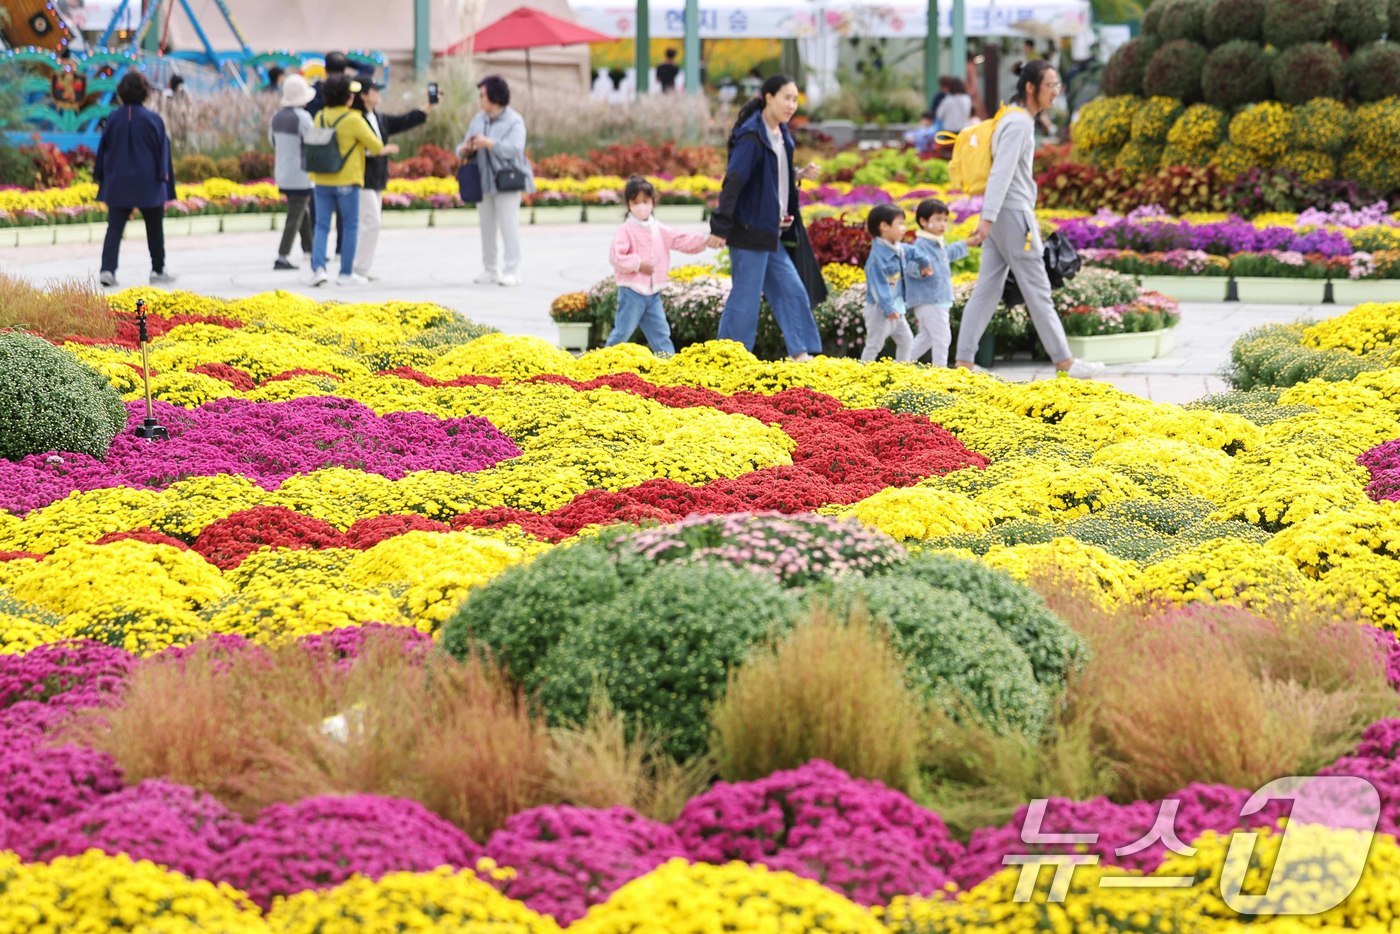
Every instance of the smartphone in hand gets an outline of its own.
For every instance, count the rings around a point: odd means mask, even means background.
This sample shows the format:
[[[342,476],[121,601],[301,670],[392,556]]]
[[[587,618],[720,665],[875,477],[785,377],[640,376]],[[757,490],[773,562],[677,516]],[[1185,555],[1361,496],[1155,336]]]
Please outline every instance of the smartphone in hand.
[[[439,94],[439,86],[437,82],[432,82],[428,84],[428,103],[434,105],[438,104],[440,99]]]

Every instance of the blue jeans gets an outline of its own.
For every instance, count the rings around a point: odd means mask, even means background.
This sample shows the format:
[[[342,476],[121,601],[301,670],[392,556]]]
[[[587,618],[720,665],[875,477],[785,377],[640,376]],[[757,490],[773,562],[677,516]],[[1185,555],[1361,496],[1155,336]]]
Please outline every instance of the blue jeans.
[[[765,296],[773,310],[790,356],[822,353],[822,342],[811,308],[808,293],[786,249],[780,247],[771,252],[730,248],[733,286],[722,313],[718,330],[718,338],[739,341],[752,351],[756,339],[760,299]]]
[[[312,255],[312,270],[325,270],[327,262],[327,247],[332,216],[338,213],[344,236],[341,246],[340,265],[340,275],[347,276],[352,273],[358,235],[359,202],[361,186],[341,186],[329,187],[317,185],[314,189],[314,212],[315,222]]]
[[[614,327],[605,345],[612,346],[630,340],[639,325],[653,353],[659,355],[669,355],[675,352],[668,323],[660,294],[645,296],[627,287],[619,287],[618,292],[618,303]]]

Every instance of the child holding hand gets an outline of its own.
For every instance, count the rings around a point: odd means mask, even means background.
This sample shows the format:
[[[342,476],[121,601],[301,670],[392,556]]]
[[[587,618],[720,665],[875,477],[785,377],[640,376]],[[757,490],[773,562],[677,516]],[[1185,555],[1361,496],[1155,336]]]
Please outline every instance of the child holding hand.
[[[931,350],[933,366],[943,367],[948,365],[951,332],[949,315],[953,299],[951,264],[968,256],[970,248],[966,240],[947,245],[945,236],[949,220],[949,209],[941,200],[929,198],[922,201],[916,209],[917,232],[915,242],[905,248],[906,300],[913,310],[919,326],[918,336],[913,341],[908,360],[918,361]]]
[[[706,234],[682,234],[659,223],[652,215],[656,198],[654,186],[643,177],[634,175],[627,182],[624,192],[628,213],[611,246],[610,255],[618,288],[618,301],[614,327],[605,345],[611,346],[630,340],[639,325],[652,352],[659,356],[675,353],[660,294],[668,279],[671,249],[693,254],[706,249]]]
[[[865,311],[866,341],[860,358],[864,363],[875,360],[889,339],[894,338],[897,361],[908,360],[914,337],[906,318],[906,302],[904,294],[904,245],[902,241],[905,232],[904,213],[897,205],[887,203],[874,206],[867,219],[867,229],[872,237],[872,249],[866,264],[867,303]]]

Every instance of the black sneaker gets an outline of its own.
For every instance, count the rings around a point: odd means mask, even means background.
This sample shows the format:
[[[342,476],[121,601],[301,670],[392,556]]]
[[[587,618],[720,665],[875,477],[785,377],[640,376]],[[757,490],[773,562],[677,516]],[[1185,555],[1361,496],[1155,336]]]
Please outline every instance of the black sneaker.
[[[291,262],[287,258],[279,257],[274,264],[274,270],[295,270],[300,268],[298,265]]]

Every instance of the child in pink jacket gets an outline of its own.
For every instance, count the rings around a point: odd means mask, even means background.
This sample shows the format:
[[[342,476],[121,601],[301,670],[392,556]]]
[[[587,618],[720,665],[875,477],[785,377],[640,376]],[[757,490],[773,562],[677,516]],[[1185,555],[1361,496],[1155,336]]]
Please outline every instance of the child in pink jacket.
[[[639,325],[652,352],[658,355],[674,354],[669,325],[659,294],[668,281],[671,249],[694,255],[706,248],[705,234],[682,234],[662,225],[652,215],[656,196],[655,187],[642,176],[631,176],[623,192],[629,214],[615,236],[609,253],[618,288],[618,300],[614,327],[606,343],[611,346],[630,340]]]

